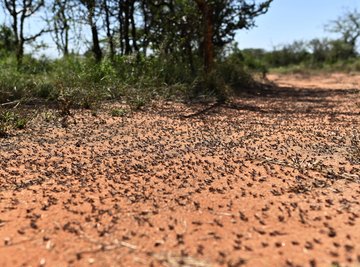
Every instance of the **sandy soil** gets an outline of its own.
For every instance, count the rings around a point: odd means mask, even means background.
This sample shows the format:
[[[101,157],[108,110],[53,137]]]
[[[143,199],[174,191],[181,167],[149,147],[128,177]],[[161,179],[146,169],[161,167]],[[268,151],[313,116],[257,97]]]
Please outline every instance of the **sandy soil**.
[[[0,266],[258,266],[360,266],[360,94],[360,76],[336,74],[319,77],[269,75],[271,80],[282,86],[278,89],[243,95],[230,104],[214,107],[198,114],[206,106],[168,103],[154,105],[146,111],[131,113],[124,117],[111,117],[110,112],[117,104],[106,105],[95,117],[89,111],[75,112],[74,122],[64,129],[50,111],[38,111],[38,116],[31,121],[28,128],[0,141]]]

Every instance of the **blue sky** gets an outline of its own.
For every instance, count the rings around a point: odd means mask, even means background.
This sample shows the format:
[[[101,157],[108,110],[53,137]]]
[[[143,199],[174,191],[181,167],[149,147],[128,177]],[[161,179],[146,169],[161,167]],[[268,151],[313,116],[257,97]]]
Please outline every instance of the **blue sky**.
[[[360,11],[360,0],[274,0],[267,14],[261,16],[256,19],[256,27],[248,31],[241,31],[237,34],[236,39],[240,48],[261,48],[270,50],[276,46],[290,43],[296,40],[310,40],[314,38],[329,37],[335,37],[324,31],[324,25],[330,21],[335,19],[345,12],[356,8]]]

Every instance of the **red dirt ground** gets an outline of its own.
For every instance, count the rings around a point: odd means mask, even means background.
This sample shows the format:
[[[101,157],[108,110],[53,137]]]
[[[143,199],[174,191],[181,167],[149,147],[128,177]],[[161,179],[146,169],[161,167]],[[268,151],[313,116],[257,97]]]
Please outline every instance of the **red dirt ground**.
[[[30,122],[28,128],[0,141],[0,266],[258,266],[360,266],[360,97],[360,76],[352,75],[335,74],[319,77],[270,75],[269,79],[283,87],[252,94],[245,94],[232,102],[197,114],[205,106],[168,103],[157,104],[146,110],[121,117],[112,117],[110,112],[116,104],[105,105],[94,117],[89,111],[75,111],[74,122],[64,129],[50,111],[38,112],[38,116]]]

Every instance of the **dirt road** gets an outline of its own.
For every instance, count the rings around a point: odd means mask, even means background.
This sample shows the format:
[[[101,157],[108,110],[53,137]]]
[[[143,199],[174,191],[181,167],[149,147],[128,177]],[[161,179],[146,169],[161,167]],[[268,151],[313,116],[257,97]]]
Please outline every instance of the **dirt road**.
[[[265,92],[245,95],[227,104],[196,115],[205,106],[168,103],[157,104],[145,111],[128,114],[124,117],[112,117],[110,113],[115,104],[105,106],[95,117],[87,111],[74,113],[76,124],[72,123],[65,130],[47,111],[30,122],[28,128],[0,141],[0,266],[233,266],[360,266],[360,83],[360,76],[336,75],[323,77],[310,77],[270,75],[270,79],[284,87]]]

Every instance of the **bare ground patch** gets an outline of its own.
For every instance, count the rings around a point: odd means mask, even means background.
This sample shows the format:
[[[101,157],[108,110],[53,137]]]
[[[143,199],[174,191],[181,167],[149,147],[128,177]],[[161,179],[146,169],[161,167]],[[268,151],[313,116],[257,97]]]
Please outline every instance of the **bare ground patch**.
[[[113,105],[105,106],[96,117],[88,112],[75,112],[74,122],[63,129],[58,121],[47,122],[42,115],[30,122],[28,128],[0,141],[0,266],[249,266],[358,266],[360,262],[360,202],[360,131],[359,76],[336,75],[322,77],[269,76],[271,79],[284,87],[242,96],[231,103],[207,108],[200,105],[189,106],[176,103],[155,104],[145,112],[127,113],[120,117],[111,116]]]

